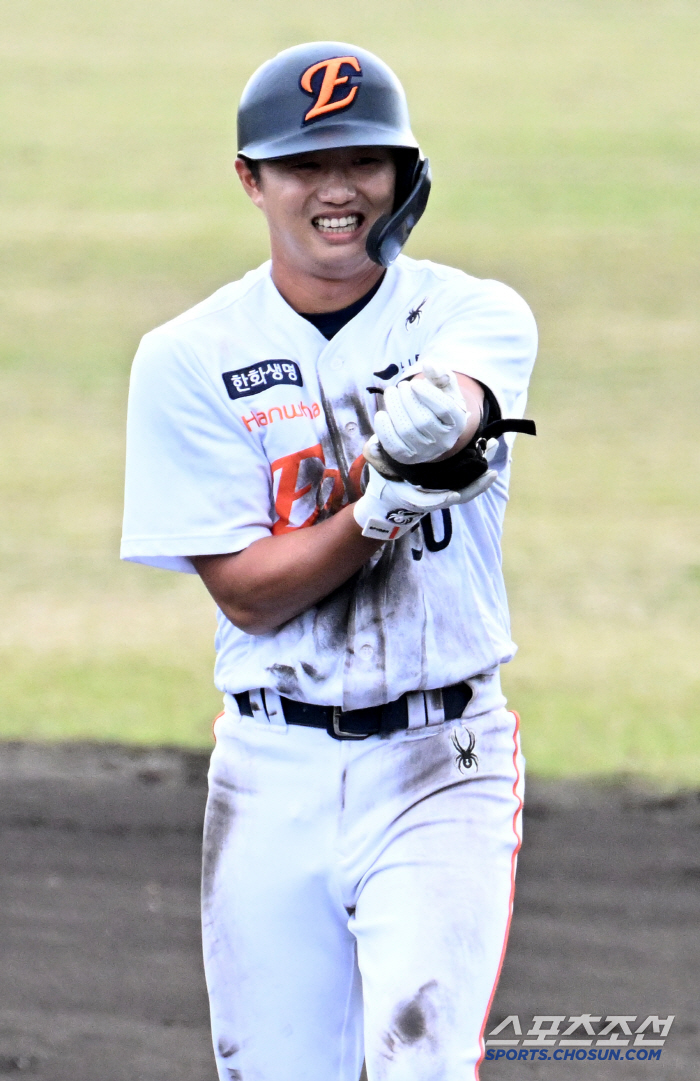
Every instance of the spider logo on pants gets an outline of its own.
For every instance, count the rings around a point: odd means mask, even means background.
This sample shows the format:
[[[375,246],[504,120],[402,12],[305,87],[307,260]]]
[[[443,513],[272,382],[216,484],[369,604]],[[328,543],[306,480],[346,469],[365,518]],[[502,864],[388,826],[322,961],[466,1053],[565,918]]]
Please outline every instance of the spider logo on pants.
[[[466,771],[473,766],[478,769],[478,758],[475,752],[476,739],[473,733],[467,729],[466,731],[469,737],[469,742],[466,748],[460,744],[456,731],[452,733],[451,741],[457,753],[455,759],[456,763],[461,772],[463,766]]]

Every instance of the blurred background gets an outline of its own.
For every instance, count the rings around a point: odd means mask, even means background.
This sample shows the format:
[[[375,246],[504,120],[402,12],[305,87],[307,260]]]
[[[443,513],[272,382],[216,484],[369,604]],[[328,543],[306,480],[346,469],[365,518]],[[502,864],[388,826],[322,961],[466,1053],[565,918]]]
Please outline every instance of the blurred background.
[[[528,413],[538,421],[539,438],[519,440],[503,551],[518,655],[503,675],[511,705],[521,712],[529,769],[541,775],[645,775],[668,787],[693,784],[700,774],[698,710],[700,595],[698,376],[700,257],[700,7],[684,0],[364,0],[257,4],[234,0],[34,0],[31,5],[0,0],[1,214],[0,242],[1,490],[0,740],[86,739],[207,748],[220,699],[212,684],[214,609],[199,580],[118,562],[127,384],[130,364],[140,336],[267,258],[265,224],[238,187],[233,170],[236,102],[247,78],[262,60],[299,41],[338,38],[374,50],[393,66],[407,89],[415,132],[433,164],[434,195],[406,251],[510,283],[527,298],[540,324],[541,346]]]

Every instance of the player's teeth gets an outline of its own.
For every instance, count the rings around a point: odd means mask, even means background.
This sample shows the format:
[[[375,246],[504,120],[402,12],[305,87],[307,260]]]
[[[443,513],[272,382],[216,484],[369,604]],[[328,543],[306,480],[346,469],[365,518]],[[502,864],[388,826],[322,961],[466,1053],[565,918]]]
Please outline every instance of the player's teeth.
[[[319,218],[315,219],[315,225],[324,231],[339,230],[350,228],[356,228],[359,223],[359,215],[350,215],[339,218]]]

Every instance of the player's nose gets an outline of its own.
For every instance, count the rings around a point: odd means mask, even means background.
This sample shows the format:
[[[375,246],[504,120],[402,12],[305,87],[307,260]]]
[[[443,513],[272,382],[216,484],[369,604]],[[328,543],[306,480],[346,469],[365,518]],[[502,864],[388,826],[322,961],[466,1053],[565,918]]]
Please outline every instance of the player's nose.
[[[334,169],[325,173],[317,190],[318,197],[321,201],[336,204],[341,204],[356,198],[356,187],[348,173],[341,169]]]

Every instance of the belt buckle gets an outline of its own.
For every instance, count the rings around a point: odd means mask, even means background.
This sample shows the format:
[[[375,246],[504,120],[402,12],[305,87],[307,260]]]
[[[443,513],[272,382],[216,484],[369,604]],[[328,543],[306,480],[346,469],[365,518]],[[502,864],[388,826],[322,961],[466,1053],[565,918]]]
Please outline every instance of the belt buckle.
[[[332,706],[332,735],[339,740],[364,740],[372,733],[348,733],[342,730],[339,725],[340,718],[342,715],[342,707],[338,706]]]

